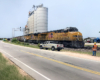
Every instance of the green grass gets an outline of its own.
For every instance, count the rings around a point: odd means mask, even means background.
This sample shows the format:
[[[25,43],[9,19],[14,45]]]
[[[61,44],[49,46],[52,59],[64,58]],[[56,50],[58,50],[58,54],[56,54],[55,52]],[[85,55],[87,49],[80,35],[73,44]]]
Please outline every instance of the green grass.
[[[34,48],[38,48],[38,49],[40,48],[36,45],[26,45],[26,42],[25,45],[22,41],[22,43],[16,43],[12,42],[4,41],[5,42],[17,45],[28,47]]]
[[[0,80],[34,80],[29,76],[24,76],[21,74],[20,73],[18,69],[15,65],[10,63],[9,60],[5,59],[0,52]]]

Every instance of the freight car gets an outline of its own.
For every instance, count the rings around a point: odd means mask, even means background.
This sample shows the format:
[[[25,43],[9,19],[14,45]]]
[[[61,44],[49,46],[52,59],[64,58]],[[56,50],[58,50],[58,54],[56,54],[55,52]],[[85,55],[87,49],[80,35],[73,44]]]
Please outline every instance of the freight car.
[[[35,33],[34,35],[34,33],[26,35],[24,37],[26,41],[26,42],[39,43],[46,41],[56,41],[62,44],[64,44],[64,47],[84,47],[84,43],[82,35],[82,33],[80,33],[76,27],[68,27],[65,29],[56,30],[47,32],[39,33]]]
[[[18,36],[14,38],[17,38],[17,40],[23,42],[24,40],[24,36]]]

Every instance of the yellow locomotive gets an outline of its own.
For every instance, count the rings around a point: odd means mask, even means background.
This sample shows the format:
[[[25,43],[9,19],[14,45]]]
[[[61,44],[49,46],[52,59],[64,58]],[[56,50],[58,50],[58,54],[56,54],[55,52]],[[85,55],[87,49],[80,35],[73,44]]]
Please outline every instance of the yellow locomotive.
[[[63,29],[51,31],[42,33],[29,34],[24,36],[24,37],[26,40],[26,41],[34,43],[40,43],[46,41],[57,41],[59,43],[64,44],[65,47],[84,47],[84,41],[83,40],[82,33],[80,33],[76,27],[68,27],[65,29]]]

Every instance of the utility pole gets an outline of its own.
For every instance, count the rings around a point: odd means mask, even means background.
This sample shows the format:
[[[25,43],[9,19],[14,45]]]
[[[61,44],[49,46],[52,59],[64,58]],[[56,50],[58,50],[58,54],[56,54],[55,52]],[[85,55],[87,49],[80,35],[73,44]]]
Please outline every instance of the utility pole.
[[[25,44],[25,35],[24,37],[25,33],[25,28],[23,28],[23,30],[24,42]]]
[[[12,39],[14,36],[14,32],[15,28],[12,28]]]
[[[13,27],[12,29],[12,40],[13,38]]]
[[[20,28],[12,28],[12,40],[15,36],[15,31],[22,31],[23,32],[24,44],[25,42],[25,35],[24,37],[25,33],[25,30],[27,29],[23,28],[23,30],[20,26]]]
[[[20,26],[20,30],[21,32],[21,28]]]
[[[15,37],[15,31],[16,31],[20,30],[21,32],[21,27],[19,28],[12,28],[12,38]]]

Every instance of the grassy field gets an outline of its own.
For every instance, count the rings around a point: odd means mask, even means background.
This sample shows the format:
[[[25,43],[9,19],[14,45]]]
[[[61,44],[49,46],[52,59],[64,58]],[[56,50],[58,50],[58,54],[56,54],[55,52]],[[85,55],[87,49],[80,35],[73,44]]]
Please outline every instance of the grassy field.
[[[36,45],[29,45],[22,43],[18,44],[20,43],[16,43],[5,41],[3,42],[5,42],[17,45],[28,47],[35,48],[40,48]]]
[[[6,59],[5,57],[4,59],[4,55],[3,57],[1,53],[0,54],[0,80],[35,80],[28,75],[22,75],[18,69],[18,67],[13,64],[11,64],[11,61]]]

